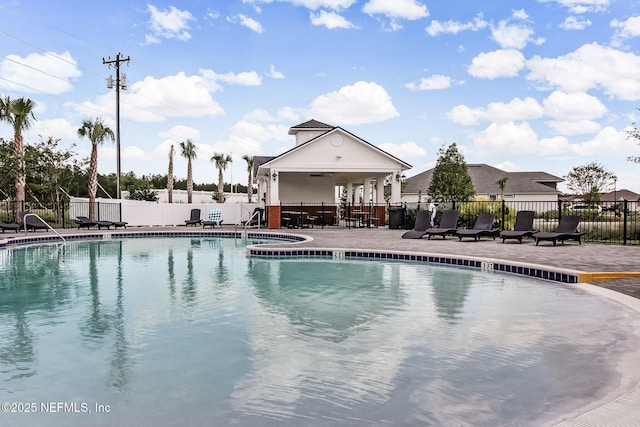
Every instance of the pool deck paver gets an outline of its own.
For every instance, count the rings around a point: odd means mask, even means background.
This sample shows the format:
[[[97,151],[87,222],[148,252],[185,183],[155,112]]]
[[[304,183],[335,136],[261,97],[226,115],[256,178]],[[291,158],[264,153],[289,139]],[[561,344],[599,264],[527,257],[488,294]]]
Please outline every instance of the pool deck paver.
[[[598,280],[587,287],[594,285],[605,293],[611,290],[628,304],[640,312],[640,276],[640,263],[640,246],[630,246],[568,242],[554,246],[548,242],[541,242],[538,247],[531,239],[520,244],[513,240],[502,243],[501,239],[484,239],[477,241],[459,241],[456,237],[425,239],[401,239],[404,230],[393,230],[385,228],[363,229],[350,229],[329,227],[324,229],[282,230],[250,230],[256,232],[303,235],[311,239],[295,243],[277,242],[268,244],[275,248],[286,248],[294,245],[299,248],[345,249],[396,251],[440,255],[455,255],[490,260],[501,260],[580,271],[584,273],[597,273],[590,276]],[[579,427],[640,426],[640,386],[597,408],[558,424],[557,427]],[[56,230],[63,235],[88,233],[113,234],[125,232],[184,231],[184,227],[131,227],[127,230]],[[212,229],[211,233],[235,231],[233,225]],[[23,237],[24,233],[7,233],[0,238]],[[32,233],[27,236],[38,236],[44,233]],[[637,298],[630,299],[619,294],[624,294]]]

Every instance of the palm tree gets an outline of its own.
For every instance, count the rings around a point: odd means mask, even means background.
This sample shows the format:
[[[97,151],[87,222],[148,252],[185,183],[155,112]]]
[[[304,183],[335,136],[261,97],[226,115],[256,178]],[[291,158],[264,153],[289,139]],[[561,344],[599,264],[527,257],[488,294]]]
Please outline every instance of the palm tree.
[[[88,119],[82,120],[82,126],[76,131],[79,138],[88,137],[92,145],[89,169],[88,185],[89,197],[89,218],[95,221],[95,201],[98,183],[98,175],[97,171],[98,161],[98,145],[102,144],[107,138],[114,142],[114,132],[107,126],[106,126],[101,118],[96,118],[94,122]]]
[[[172,144],[170,148],[169,157],[168,173],[167,180],[168,202],[168,203],[172,203],[173,180],[173,163],[174,149],[174,145]]]
[[[219,153],[214,153],[210,160],[214,163],[219,172],[218,185],[218,203],[224,203],[224,197],[223,190],[224,192],[223,172],[226,168],[228,163],[232,161],[231,155]]]
[[[32,119],[36,120],[34,114],[34,110],[37,105],[35,101],[24,97],[12,100],[8,96],[0,100],[0,121],[6,122],[12,126],[14,131],[14,141],[13,154],[15,162],[14,167],[14,179],[16,196],[14,208],[15,220],[19,220],[19,211],[22,210],[22,204],[25,200],[26,175],[25,170],[25,161],[24,156],[25,150],[22,132],[30,128],[32,124]]]
[[[192,139],[188,139],[180,143],[182,157],[186,158],[188,162],[187,171],[187,190],[188,204],[192,203],[193,186],[192,163],[193,159],[197,158],[196,149],[196,145],[190,140]]]
[[[504,200],[504,192],[508,179],[508,177],[504,176],[500,178],[496,182],[500,189],[500,192],[501,200]]]
[[[242,158],[247,162],[248,180],[247,186],[247,190],[248,202],[250,203],[252,202],[253,186],[253,172],[254,162],[253,157],[245,154]]]

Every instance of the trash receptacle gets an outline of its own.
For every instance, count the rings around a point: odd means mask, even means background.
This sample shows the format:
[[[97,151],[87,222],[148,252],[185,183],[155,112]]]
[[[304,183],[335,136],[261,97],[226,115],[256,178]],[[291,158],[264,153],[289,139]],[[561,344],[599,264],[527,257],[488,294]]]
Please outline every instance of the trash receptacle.
[[[389,229],[400,229],[404,228],[405,224],[405,208],[401,207],[397,207],[393,208],[389,208]]]

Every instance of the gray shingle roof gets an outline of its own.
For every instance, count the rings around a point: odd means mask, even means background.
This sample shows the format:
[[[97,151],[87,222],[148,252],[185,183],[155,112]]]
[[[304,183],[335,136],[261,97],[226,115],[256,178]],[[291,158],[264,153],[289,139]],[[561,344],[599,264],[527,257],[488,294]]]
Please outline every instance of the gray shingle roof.
[[[498,179],[504,177],[508,178],[505,189],[505,194],[514,194],[561,193],[556,188],[556,184],[563,181],[563,179],[545,172],[507,172],[485,164],[468,164],[467,167],[477,195],[491,195],[500,194],[500,190],[497,183]],[[433,168],[407,179],[403,193],[408,194],[417,194],[420,183],[422,186],[422,193],[426,194],[434,170]]]

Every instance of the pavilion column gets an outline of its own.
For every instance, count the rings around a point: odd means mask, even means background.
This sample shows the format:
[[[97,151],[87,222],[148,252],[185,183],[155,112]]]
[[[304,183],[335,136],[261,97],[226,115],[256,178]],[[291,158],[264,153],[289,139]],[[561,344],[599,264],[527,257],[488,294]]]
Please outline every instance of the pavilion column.
[[[391,197],[390,202],[398,205],[401,201],[401,179],[402,171],[397,171],[392,174],[391,185]]]
[[[384,177],[377,177],[376,180],[376,197],[375,202],[381,204],[385,202],[384,195]]]
[[[353,202],[353,183],[349,182],[346,187],[347,189],[347,202],[348,204],[352,204]]]
[[[277,229],[281,228],[281,218],[279,194],[279,185],[280,177],[277,171],[272,170],[270,175],[267,177],[268,183],[268,192],[269,196],[268,199],[269,205],[267,206],[268,218],[268,229]]]
[[[365,180],[365,187],[364,194],[365,194],[364,198],[364,202],[367,203],[374,202],[375,196],[373,192],[373,183],[370,177]]]

